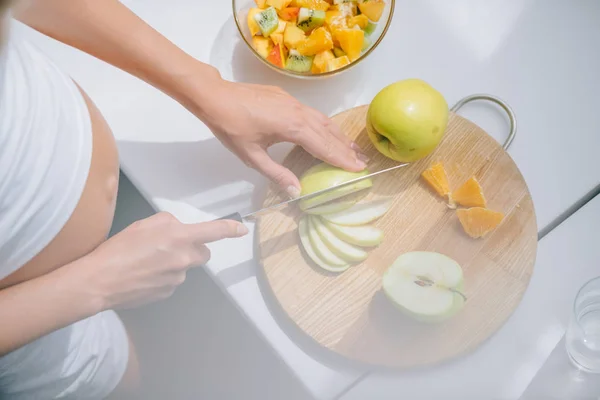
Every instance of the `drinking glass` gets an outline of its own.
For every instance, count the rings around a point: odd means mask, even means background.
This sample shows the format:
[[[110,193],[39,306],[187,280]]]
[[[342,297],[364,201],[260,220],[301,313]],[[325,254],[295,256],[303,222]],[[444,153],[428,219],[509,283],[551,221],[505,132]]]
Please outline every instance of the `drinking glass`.
[[[600,373],[600,277],[596,277],[584,285],[579,291],[574,301],[573,312],[566,335],[566,348],[570,359],[574,365],[585,372],[594,373]]]

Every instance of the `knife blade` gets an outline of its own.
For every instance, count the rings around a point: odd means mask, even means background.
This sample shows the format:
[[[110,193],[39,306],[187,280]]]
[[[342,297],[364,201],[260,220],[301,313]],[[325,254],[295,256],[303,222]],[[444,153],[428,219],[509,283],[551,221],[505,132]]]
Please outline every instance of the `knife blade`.
[[[380,175],[407,166],[409,163],[405,163],[371,173],[367,175],[352,179],[325,189],[308,194],[295,198],[270,206],[243,215],[238,212],[216,219],[219,220],[235,220],[239,222],[242,222],[250,220],[254,220],[259,217],[268,213],[279,210],[290,205],[300,201],[309,199],[354,183]]]

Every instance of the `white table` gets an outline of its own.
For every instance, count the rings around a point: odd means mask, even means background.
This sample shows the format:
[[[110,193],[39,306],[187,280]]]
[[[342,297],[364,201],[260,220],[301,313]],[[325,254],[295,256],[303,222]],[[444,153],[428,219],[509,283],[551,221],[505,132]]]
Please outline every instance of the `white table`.
[[[473,92],[488,92],[504,98],[515,108],[519,121],[519,133],[510,151],[529,185],[535,203],[540,230],[551,223],[598,185],[600,178],[596,157],[600,142],[596,127],[600,125],[599,79],[600,57],[596,51],[600,38],[600,3],[593,0],[566,1],[502,0],[448,0],[398,1],[395,19],[386,39],[369,59],[347,74],[313,85],[277,75],[260,64],[242,44],[235,29],[229,1],[157,0],[126,0],[126,4],[174,42],[199,59],[219,67],[224,78],[279,85],[302,100],[328,114],[369,102],[376,92],[393,81],[409,77],[421,77],[443,92],[450,104]],[[198,221],[257,207],[266,182],[224,150],[205,126],[171,100],[149,86],[86,55],[35,34],[31,36],[82,85],[102,111],[117,137],[124,172],[156,209],[170,211],[184,221]],[[365,376],[368,369],[323,356],[320,351],[301,345],[277,322],[268,308],[257,283],[252,234],[241,240],[213,245],[213,260],[207,268],[217,283],[269,342],[294,373],[316,398],[335,398]],[[472,105],[463,112],[502,142],[507,132],[507,122],[493,107]],[[459,361],[452,375],[471,370],[468,366],[495,350],[510,333],[499,334],[470,357]],[[513,393],[526,384],[560,335],[559,326],[554,327],[529,373],[515,376]],[[490,382],[506,368],[500,365],[496,368],[476,370],[473,381]],[[527,298],[551,289],[550,282],[534,280]],[[522,331],[517,319],[510,319],[507,330]],[[434,372],[421,375],[422,383],[436,375],[451,372]],[[280,159],[289,147],[283,145],[273,151]],[[375,377],[365,380],[357,390]]]

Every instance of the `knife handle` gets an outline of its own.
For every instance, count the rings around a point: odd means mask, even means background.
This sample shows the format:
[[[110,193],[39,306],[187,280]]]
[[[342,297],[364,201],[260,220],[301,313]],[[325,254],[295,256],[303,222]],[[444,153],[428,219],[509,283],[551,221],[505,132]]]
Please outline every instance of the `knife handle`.
[[[238,222],[243,223],[243,219],[240,213],[236,212],[217,219],[218,220],[234,220]]]

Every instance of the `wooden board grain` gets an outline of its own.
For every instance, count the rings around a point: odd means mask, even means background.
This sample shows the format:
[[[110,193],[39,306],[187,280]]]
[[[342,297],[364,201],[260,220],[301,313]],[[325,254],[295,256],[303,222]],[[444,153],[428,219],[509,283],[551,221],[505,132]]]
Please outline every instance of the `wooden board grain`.
[[[385,231],[384,243],[370,252],[368,259],[340,274],[327,273],[312,264],[299,246],[297,228],[300,212],[295,206],[263,216],[258,224],[260,254],[267,281],[280,305],[298,327],[320,344],[344,356],[370,364],[397,367],[412,367],[439,363],[472,350],[500,328],[517,306],[525,291],[533,269],[537,246],[537,229],[533,204],[526,184],[515,163],[495,140],[475,124],[452,113],[444,138],[434,153],[425,159],[374,179],[374,186],[365,201],[385,197],[393,197],[393,206],[386,216],[374,224]],[[381,276],[400,254],[414,250],[435,251],[445,254],[461,264],[465,277],[465,293],[468,299],[464,308],[458,315],[441,324],[424,324],[413,321],[391,305],[381,291]],[[421,172],[437,161],[442,161],[447,169],[451,188],[455,189],[474,174],[481,184],[490,208],[506,215],[502,225],[483,239],[473,239],[464,234],[454,210],[449,209],[420,179]],[[346,111],[333,118],[349,136],[356,140],[370,158],[369,169],[375,171],[398,164],[380,155],[370,143],[365,128],[367,105]],[[283,163],[299,176],[318,161],[296,146]],[[285,200],[274,187],[270,188],[263,205],[270,205]]]

